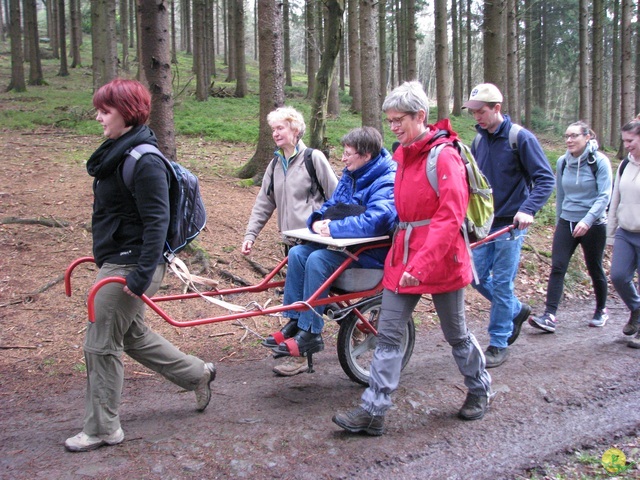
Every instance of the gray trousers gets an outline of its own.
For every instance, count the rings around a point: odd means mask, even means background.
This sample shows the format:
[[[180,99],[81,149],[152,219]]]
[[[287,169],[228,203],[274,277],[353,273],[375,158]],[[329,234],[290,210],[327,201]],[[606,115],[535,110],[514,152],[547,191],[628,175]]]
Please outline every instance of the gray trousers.
[[[370,368],[369,386],[361,396],[361,407],[373,415],[383,415],[392,405],[391,394],[397,389],[400,377],[403,353],[400,348],[406,324],[411,317],[421,295],[413,294],[398,294],[386,289],[383,292],[380,317],[378,325],[379,339]],[[469,392],[479,395],[488,395],[491,390],[491,378],[485,367],[485,357],[477,341],[466,325],[464,311],[464,289],[452,292],[432,295],[433,300],[445,339],[452,348],[453,356]]]
[[[616,231],[611,262],[610,273],[611,280],[617,292],[630,311],[634,311],[640,307],[640,295],[634,279],[636,271],[640,279],[640,233],[627,231],[619,227]]]
[[[196,357],[185,354],[160,335],[152,331],[144,321],[144,313],[146,306],[141,299],[132,297],[123,291],[123,285],[119,283],[109,283],[101,288],[95,298],[95,322],[88,324],[84,345],[84,349],[87,372],[87,387],[85,401],[85,410],[83,431],[88,435],[109,435],[121,427],[118,412],[120,406],[124,377],[122,353],[127,353],[130,357],[179,386],[187,390],[194,390],[203,376],[204,362]],[[104,264],[98,273],[97,280],[113,276],[125,277],[130,272],[135,269],[136,265],[124,265]],[[151,285],[145,293],[151,297],[159,288],[166,270],[166,264],[157,266]]]

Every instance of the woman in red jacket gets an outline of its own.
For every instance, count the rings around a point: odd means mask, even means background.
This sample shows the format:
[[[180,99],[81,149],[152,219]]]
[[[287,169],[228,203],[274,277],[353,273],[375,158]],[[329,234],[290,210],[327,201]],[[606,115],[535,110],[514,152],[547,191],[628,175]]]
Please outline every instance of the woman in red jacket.
[[[469,191],[464,164],[454,146],[443,148],[439,155],[437,165],[439,196],[430,185],[426,175],[426,162],[430,149],[458,138],[447,119],[428,126],[428,99],[419,82],[405,82],[392,91],[382,106],[391,129],[401,145],[393,155],[398,164],[394,192],[396,206],[400,222],[393,244],[385,262],[382,304],[378,327],[378,342],[371,365],[369,386],[361,398],[361,406],[351,411],[335,415],[332,420],[347,431],[381,435],[384,429],[384,415],[392,404],[390,396],[397,388],[401,372],[402,354],[400,347],[406,323],[410,320],[414,309],[423,294],[431,294],[445,339],[452,346],[452,353],[468,389],[467,398],[457,415],[466,421],[483,418],[491,396],[491,378],[485,367],[485,358],[477,341],[466,325],[464,310],[464,289],[472,280],[471,262],[461,231],[468,203]],[[444,130],[447,134],[435,135]]]

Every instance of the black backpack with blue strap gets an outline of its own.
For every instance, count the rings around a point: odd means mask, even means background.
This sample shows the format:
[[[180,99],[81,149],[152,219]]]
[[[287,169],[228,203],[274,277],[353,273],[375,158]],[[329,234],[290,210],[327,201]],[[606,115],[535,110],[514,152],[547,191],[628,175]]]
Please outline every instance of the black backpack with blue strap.
[[[164,256],[166,261],[171,263],[177,253],[183,250],[191,241],[195,239],[206,226],[206,212],[199,188],[198,178],[184,166],[169,160],[162,154],[158,148],[150,144],[140,144],[129,151],[123,163],[122,170],[122,177],[124,184],[135,200],[134,177],[134,171],[136,163],[143,155],[150,153],[155,155],[162,159],[170,175],[169,197],[170,209],[170,221],[165,244]]]

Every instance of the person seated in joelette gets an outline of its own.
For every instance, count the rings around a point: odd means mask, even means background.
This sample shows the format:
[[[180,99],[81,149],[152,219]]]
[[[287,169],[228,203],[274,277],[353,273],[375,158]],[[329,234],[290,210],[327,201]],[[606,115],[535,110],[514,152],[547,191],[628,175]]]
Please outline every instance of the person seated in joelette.
[[[382,138],[379,132],[370,126],[352,130],[343,137],[341,142],[344,149],[342,159],[345,165],[341,178],[331,198],[309,217],[307,224],[310,230],[324,237],[343,238],[359,238],[387,235],[395,228],[397,214],[393,199],[393,194],[396,166],[389,153],[382,145]],[[289,252],[287,274],[285,283],[283,303],[287,305],[307,299],[321,286],[347,257],[346,253],[327,249],[326,245],[311,242],[291,248]],[[282,329],[266,338],[263,345],[274,349],[274,356],[306,356],[323,350],[324,344],[321,334],[324,324],[323,318],[324,306],[301,312],[292,310],[283,312],[284,317],[291,319]],[[388,249],[383,247],[370,250],[359,256],[359,261],[351,263],[350,268],[382,268]],[[326,298],[329,292],[325,290],[319,298]]]

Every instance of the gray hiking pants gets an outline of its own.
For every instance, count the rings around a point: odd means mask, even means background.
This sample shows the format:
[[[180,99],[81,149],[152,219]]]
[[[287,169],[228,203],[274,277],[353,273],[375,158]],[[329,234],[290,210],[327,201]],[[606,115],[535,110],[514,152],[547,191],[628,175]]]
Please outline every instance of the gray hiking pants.
[[[397,389],[400,377],[403,352],[399,350],[405,328],[421,296],[416,294],[398,294],[386,289],[383,292],[380,317],[378,325],[379,338],[370,369],[369,386],[361,396],[361,406],[372,415],[383,415],[392,405],[390,396]],[[482,395],[488,395],[491,389],[491,378],[485,367],[485,357],[477,341],[466,325],[464,313],[464,289],[452,292],[432,295],[433,300],[445,339],[451,345],[454,358],[460,372],[464,377],[465,384],[471,393]]]
[[[118,411],[120,405],[124,376],[122,353],[127,353],[130,357],[179,386],[187,390],[194,390],[203,376],[204,362],[196,357],[185,354],[160,335],[152,331],[144,321],[145,304],[141,299],[132,297],[123,291],[123,285],[119,283],[109,283],[101,288],[95,298],[95,322],[88,324],[84,345],[84,349],[87,372],[87,387],[85,400],[84,431],[87,435],[107,435],[115,432],[120,426]],[[97,281],[107,277],[115,276],[124,277],[137,267],[133,265],[124,265],[104,264],[98,273]],[[151,285],[145,293],[151,297],[159,288],[166,270],[166,264],[157,266]]]

